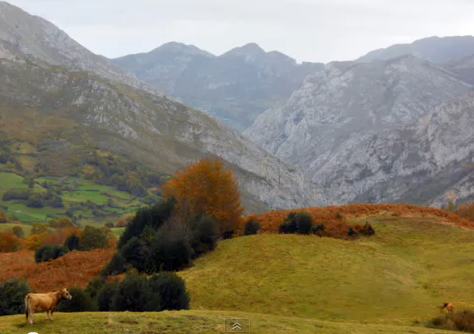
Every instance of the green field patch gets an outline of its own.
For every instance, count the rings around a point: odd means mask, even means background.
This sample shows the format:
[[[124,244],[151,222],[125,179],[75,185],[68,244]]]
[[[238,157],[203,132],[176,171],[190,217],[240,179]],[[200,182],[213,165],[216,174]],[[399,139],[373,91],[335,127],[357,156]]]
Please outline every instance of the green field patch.
[[[13,227],[18,226],[22,228],[25,234],[25,237],[28,237],[31,233],[32,225],[22,224],[16,224],[7,223],[3,224],[0,224],[0,232],[5,232],[3,231],[11,230]]]
[[[92,184],[87,184],[89,185],[83,185],[78,187],[78,191],[94,191],[101,192],[110,189],[108,186]]]
[[[10,216],[13,214],[17,217],[19,221],[26,222],[44,222],[52,218],[49,217],[57,217],[64,216],[64,209],[57,209],[48,207],[40,208],[29,208],[24,204],[17,201],[11,201],[7,202],[0,202],[4,205],[8,205],[7,215]]]
[[[84,202],[91,201],[96,204],[98,205],[102,205],[106,204],[109,198],[98,191],[76,191],[72,192],[64,192],[61,196],[63,200],[63,201],[76,202]]]
[[[0,172],[0,195],[2,195],[9,189],[15,188],[16,189],[23,189],[27,190],[28,189],[28,185],[23,183],[23,177],[13,173]]]
[[[132,200],[134,197],[130,194],[125,192],[121,192],[114,189],[112,191],[108,192],[110,195],[111,196],[119,199],[128,200]]]
[[[50,177],[40,177],[35,179],[36,182],[41,184],[45,182],[50,183],[54,185],[56,185],[60,183],[58,178]]]

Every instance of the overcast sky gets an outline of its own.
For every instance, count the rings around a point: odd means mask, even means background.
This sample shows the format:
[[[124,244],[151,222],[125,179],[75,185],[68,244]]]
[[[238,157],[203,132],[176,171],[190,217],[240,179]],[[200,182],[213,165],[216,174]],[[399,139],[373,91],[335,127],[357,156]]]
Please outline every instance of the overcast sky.
[[[399,43],[408,43],[420,38],[432,36],[474,35],[474,0],[132,0],[6,0],[33,14],[41,16],[57,25],[80,43],[94,52],[112,58],[132,53],[147,52],[166,42],[175,41],[191,44],[218,55],[234,47],[254,41],[267,51],[278,50],[300,61],[328,62],[334,60],[351,60],[375,49]]]

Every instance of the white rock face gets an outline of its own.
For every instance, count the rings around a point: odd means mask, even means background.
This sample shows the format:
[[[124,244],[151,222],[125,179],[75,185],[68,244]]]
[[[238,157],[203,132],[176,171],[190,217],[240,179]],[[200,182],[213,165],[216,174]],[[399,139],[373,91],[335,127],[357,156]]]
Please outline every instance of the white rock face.
[[[467,133],[470,126],[474,125],[467,122],[468,114],[464,115],[463,122],[454,124],[452,117],[463,110],[454,111],[458,103],[466,108],[470,105],[469,98],[455,99],[472,91],[472,86],[455,78],[454,74],[440,67],[411,56],[405,56],[384,62],[360,64],[350,62],[330,64],[323,73],[308,78],[302,88],[294,93],[286,103],[263,113],[244,134],[252,140],[287,162],[298,164],[303,169],[315,188],[315,199],[318,204],[342,204],[354,202],[387,202],[407,199],[412,202],[426,202],[435,199],[436,193],[409,197],[407,191],[415,184],[422,182],[437,183],[432,177],[443,171],[455,161],[464,161],[471,151],[471,146],[464,142],[467,138],[457,136]],[[454,99],[449,106],[441,107],[434,114],[435,105]],[[439,185],[436,190],[440,197],[443,190]],[[449,113],[441,111],[448,107]]]

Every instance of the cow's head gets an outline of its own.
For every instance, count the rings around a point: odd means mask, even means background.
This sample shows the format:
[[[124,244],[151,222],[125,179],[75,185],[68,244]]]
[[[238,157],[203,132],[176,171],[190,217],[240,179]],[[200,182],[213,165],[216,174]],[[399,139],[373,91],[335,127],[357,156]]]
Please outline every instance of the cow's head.
[[[66,288],[64,288],[63,290],[62,288],[61,295],[63,299],[71,300],[72,298],[71,294],[68,292]]]

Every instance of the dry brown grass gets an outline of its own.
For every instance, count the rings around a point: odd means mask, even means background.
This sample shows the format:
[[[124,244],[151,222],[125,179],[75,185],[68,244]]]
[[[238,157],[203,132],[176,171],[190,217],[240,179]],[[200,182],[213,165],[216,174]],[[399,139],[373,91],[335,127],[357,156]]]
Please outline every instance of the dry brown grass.
[[[472,203],[468,205],[462,205],[456,212],[456,214],[469,221],[474,222],[474,203]]]
[[[0,253],[0,282],[10,279],[25,279],[30,285],[35,292],[47,292],[59,289],[65,287],[76,286],[85,287],[91,279],[98,275],[101,270],[111,259],[116,250],[114,249],[101,249],[88,252],[80,252],[74,251],[53,261],[44,263],[36,264],[34,260],[34,252],[28,251],[23,251],[12,253]]]
[[[324,223],[326,229],[325,235],[338,238],[345,238],[351,224],[349,218],[358,218],[385,213],[389,213],[396,217],[416,217],[435,218],[444,223],[468,229],[474,229],[474,222],[471,222],[459,216],[440,209],[403,204],[380,204],[376,205],[370,204],[353,204],[355,205],[340,206],[322,207],[290,210],[276,211],[260,215],[253,215],[246,217],[241,227],[242,231],[245,223],[251,219],[260,223],[263,232],[278,232],[278,228],[290,212],[306,212],[312,216],[314,224]]]

